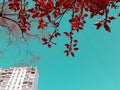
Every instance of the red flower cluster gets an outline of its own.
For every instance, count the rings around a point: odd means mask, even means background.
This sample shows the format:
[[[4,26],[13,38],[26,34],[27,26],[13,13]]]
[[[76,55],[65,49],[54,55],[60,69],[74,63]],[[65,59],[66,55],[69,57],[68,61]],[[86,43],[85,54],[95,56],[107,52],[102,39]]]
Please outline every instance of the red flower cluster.
[[[61,35],[58,28],[61,20],[66,12],[71,12],[71,17],[69,20],[69,21],[71,25],[71,30],[69,31],[65,31],[64,34],[68,37],[69,43],[65,45],[67,49],[65,52],[67,56],[70,54],[74,57],[74,51],[78,50],[77,44],[78,42],[78,40],[74,39],[73,35],[74,35],[75,32],[79,32],[78,31],[83,29],[84,27],[85,22],[86,24],[85,18],[89,16],[89,14],[85,14],[88,12],[90,13],[90,18],[92,18],[97,15],[103,16],[105,17],[104,19],[100,19],[94,24],[96,27],[96,29],[98,29],[103,26],[104,27],[106,31],[110,32],[111,31],[109,25],[110,22],[116,18],[113,16],[109,16],[110,7],[111,8],[117,9],[118,8],[118,4],[120,1],[120,0],[32,0],[33,4],[31,7],[29,4],[30,2],[26,0],[8,0],[8,4],[9,12],[12,12],[12,14],[8,14],[4,13],[4,9],[6,4],[5,0],[3,0],[1,13],[0,14],[0,18],[3,18],[15,23],[20,29],[23,35],[24,34],[29,34],[26,32],[31,31],[31,26],[30,19],[37,20],[38,22],[38,27],[37,25],[38,30],[42,29],[43,30],[50,25],[51,25],[54,27],[54,31],[53,32],[48,34],[49,38],[45,38],[45,37],[42,38],[43,44],[47,44],[49,48],[52,47],[52,44],[57,45],[55,44],[57,43],[53,42],[53,38],[56,38]],[[11,18],[10,15],[11,15],[14,17],[16,17],[16,19]],[[120,13],[117,15],[120,16]],[[32,33],[31,34],[32,36]]]

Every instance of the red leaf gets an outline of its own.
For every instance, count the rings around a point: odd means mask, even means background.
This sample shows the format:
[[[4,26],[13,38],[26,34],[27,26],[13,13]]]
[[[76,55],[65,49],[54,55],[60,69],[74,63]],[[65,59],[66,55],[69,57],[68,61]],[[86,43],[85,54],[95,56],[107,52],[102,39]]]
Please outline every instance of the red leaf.
[[[49,39],[52,40],[54,37],[52,34]]]
[[[63,51],[66,53],[67,53],[70,51],[68,50]]]
[[[77,44],[73,44],[74,47],[78,45]]]
[[[84,14],[84,17],[87,17],[88,15],[89,14]]]
[[[77,41],[79,40],[74,40],[75,43],[79,42]]]
[[[59,36],[57,35],[59,34],[55,33],[55,37]]]
[[[40,18],[38,25],[39,23],[38,28],[39,30],[41,28],[43,31],[44,29],[47,25],[42,18],[41,20]]]
[[[120,13],[118,15],[120,18]]]
[[[69,50],[67,50],[64,51],[66,54],[67,57],[69,54]]]
[[[90,18],[93,18],[94,17],[94,13],[91,13],[90,16]]]
[[[57,36],[61,36],[61,34],[60,33],[56,33]]]
[[[112,20],[116,18],[114,16],[110,16],[109,19]]]
[[[104,24],[104,29],[105,27],[106,31],[110,32],[110,29],[108,25],[106,24]]]
[[[64,32],[65,35],[68,36],[69,36],[69,33],[68,32]]]
[[[26,31],[26,29],[25,28],[21,28],[21,30],[24,34]]]
[[[66,48],[68,48],[69,50],[70,46],[69,44],[65,44]]]
[[[102,24],[98,22],[93,25],[97,26],[96,30],[97,29],[99,29],[102,25]]]
[[[73,32],[70,32],[70,35],[73,35]]]
[[[109,23],[112,21],[109,19],[106,21]]]
[[[48,47],[51,48],[51,44],[48,44]]]
[[[80,48],[74,48],[75,51],[79,49]]]
[[[35,9],[34,8],[30,8],[32,9],[27,10],[28,12],[35,13]]]
[[[48,42],[44,42],[43,45],[49,44],[48,43]]]
[[[61,8],[56,8],[56,9],[53,13],[55,18],[56,18],[61,14],[60,9]]]
[[[68,54],[70,53],[66,53],[66,56],[70,55]]]
[[[54,43],[53,41],[52,44],[56,45],[55,41]]]
[[[74,52],[71,52],[71,54],[74,58]]]
[[[47,42],[47,39],[46,38],[42,38],[43,43],[44,42]]]

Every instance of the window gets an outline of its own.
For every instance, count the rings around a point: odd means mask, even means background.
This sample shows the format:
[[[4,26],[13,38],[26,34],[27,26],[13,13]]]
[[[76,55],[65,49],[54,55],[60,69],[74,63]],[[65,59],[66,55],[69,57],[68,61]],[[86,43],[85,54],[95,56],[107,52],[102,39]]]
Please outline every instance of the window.
[[[34,82],[29,82],[30,85],[34,84],[32,83]]]
[[[33,74],[36,72],[31,72]]]
[[[8,72],[8,74],[12,74],[12,72]]]
[[[19,86],[16,88],[19,89]]]
[[[0,82],[3,82],[3,80],[0,80]]]

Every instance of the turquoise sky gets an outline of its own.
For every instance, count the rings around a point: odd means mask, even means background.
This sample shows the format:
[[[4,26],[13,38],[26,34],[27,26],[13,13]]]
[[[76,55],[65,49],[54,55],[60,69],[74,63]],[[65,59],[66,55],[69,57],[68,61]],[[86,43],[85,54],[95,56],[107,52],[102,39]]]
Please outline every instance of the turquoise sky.
[[[80,31],[79,33],[75,34],[75,39],[76,37],[79,41],[79,49],[80,50],[75,53],[75,58],[70,57],[66,57],[64,53],[65,48],[64,43],[68,42],[67,41],[67,38],[63,35],[56,40],[57,44],[58,45],[54,46],[50,49],[49,50],[47,46],[44,46],[39,42],[36,40],[29,41],[29,47],[28,47],[24,44],[12,44],[2,53],[4,54],[0,54],[0,67],[4,67],[6,68],[16,66],[24,58],[27,48],[36,55],[40,56],[40,60],[35,64],[34,63],[30,63],[29,60],[30,55],[28,53],[27,58],[26,62],[24,62],[34,66],[38,66],[39,76],[39,81],[38,90],[120,90],[120,22],[120,18],[116,18],[110,25],[111,29],[111,33],[106,32],[103,27],[102,29],[96,30],[95,26],[93,24],[97,21],[98,17],[94,17],[96,18],[91,20],[88,18],[90,17],[86,18],[87,23],[85,26],[84,30]],[[69,18],[69,13],[65,15],[61,22],[60,29],[61,33],[62,32],[66,30],[70,30],[70,25],[67,21]],[[8,41],[7,35],[3,32],[3,34],[1,31],[0,38],[1,42],[0,43],[0,50],[1,50],[5,49]],[[110,15],[114,15],[117,16],[117,14],[118,10],[112,10]],[[0,28],[0,29],[5,30],[5,28]]]

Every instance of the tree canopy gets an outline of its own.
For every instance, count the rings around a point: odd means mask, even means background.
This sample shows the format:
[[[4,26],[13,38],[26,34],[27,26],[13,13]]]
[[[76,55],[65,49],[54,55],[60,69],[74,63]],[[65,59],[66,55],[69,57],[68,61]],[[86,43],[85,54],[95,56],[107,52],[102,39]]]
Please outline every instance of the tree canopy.
[[[65,44],[66,50],[64,51],[67,56],[70,54],[71,55],[74,57],[74,51],[76,51],[80,48],[77,47],[78,41],[78,40],[74,38],[74,33],[77,33],[84,28],[84,26],[87,21],[85,21],[85,18],[88,17],[92,19],[93,18],[97,15],[98,16],[104,16],[104,19],[99,18],[97,23],[96,21],[94,24],[96,27],[96,29],[98,29],[102,27],[104,27],[106,31],[111,32],[109,25],[110,22],[115,19],[115,16],[108,15],[111,9],[111,8],[116,9],[120,8],[119,7],[118,2],[119,4],[120,0],[30,0],[6,0],[8,1],[3,0],[3,1],[0,5],[0,10],[1,8],[0,15],[0,26],[4,26],[5,27],[9,30],[12,30],[14,35],[19,34],[23,37],[25,41],[26,42],[27,42],[25,38],[24,37],[24,35],[27,35],[32,37],[36,37],[42,40],[43,44],[48,46],[50,48],[53,46],[51,45],[56,45],[56,42],[53,41],[54,38],[56,38],[62,34],[63,34],[68,38],[68,43]],[[62,19],[67,12],[71,12],[71,17],[68,22],[71,24],[71,29],[63,32],[63,33],[60,32],[59,26]],[[41,36],[41,33],[44,32],[45,28],[50,27],[48,26],[53,26],[54,30],[49,33],[47,33],[48,37]],[[35,22],[33,21],[37,22],[37,29],[38,31],[35,35],[31,30],[32,26],[32,22]],[[120,16],[120,14],[118,11],[118,16]],[[10,25],[6,25],[7,22]]]

